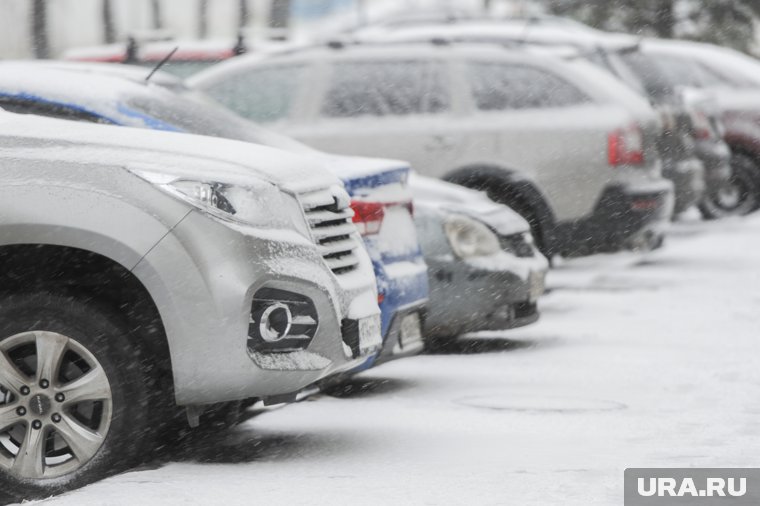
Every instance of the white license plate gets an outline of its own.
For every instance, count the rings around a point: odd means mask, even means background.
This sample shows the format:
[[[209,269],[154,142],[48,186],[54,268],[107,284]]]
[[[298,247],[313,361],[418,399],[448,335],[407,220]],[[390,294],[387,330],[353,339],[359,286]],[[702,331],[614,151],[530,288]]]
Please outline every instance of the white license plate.
[[[412,313],[403,317],[400,328],[400,343],[402,349],[414,346],[420,343],[422,339],[421,319],[418,313]]]
[[[531,273],[529,281],[530,291],[529,296],[530,302],[534,302],[538,300],[545,290],[545,275],[537,273]]]
[[[382,346],[381,324],[380,315],[361,319],[359,322],[359,347],[362,354],[375,350]]]

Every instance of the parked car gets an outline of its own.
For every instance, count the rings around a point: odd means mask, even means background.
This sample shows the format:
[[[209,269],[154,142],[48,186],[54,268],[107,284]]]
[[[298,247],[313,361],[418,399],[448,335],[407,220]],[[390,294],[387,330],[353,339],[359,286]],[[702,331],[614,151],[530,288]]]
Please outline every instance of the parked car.
[[[349,199],[338,180],[311,159],[260,146],[205,137],[76,123],[0,112],[0,135],[3,143],[0,194],[0,254],[2,258],[0,320],[0,482],[3,491],[27,500],[78,487],[129,466],[153,447],[156,430],[178,405],[186,408],[192,426],[206,406],[256,397],[268,403],[292,401],[300,390],[323,378],[356,367],[381,348],[380,319],[372,265],[350,218]],[[343,238],[346,255],[338,260],[317,244],[321,237]]]
[[[638,42],[634,46],[625,47],[600,45],[589,57],[607,68],[633,88],[638,90],[664,111],[670,110],[674,124],[673,135],[677,141],[666,144],[670,151],[695,155],[704,164],[706,193],[698,202],[699,208],[705,218],[714,219],[745,212],[733,205],[727,205],[726,194],[731,191],[732,172],[731,163],[731,151],[723,138],[725,131],[719,110],[713,97],[705,92],[699,93],[678,84],[669,76],[673,69],[642,51]],[[683,171],[675,170],[672,178],[678,187],[684,187],[683,181],[679,186],[679,175]]]
[[[457,336],[469,332],[515,328],[535,322],[539,316],[537,301],[544,291],[548,261],[535,247],[528,223],[516,213],[504,205],[496,204],[481,193],[438,180],[416,175],[411,179],[411,187],[414,193],[415,221],[426,261],[429,267],[430,302],[425,323],[426,338],[432,347],[451,344]]]
[[[731,162],[733,171],[731,184],[724,187],[715,202],[723,211],[733,214],[746,214],[760,208],[760,62],[737,51],[708,44],[680,41],[665,41],[646,39],[639,44],[642,52],[662,65],[667,71],[666,77],[672,85],[706,91],[713,96],[725,127],[725,139],[732,152]]]
[[[199,92],[187,89],[180,80],[159,72],[146,84],[143,69],[125,65],[18,62],[0,63],[0,107],[14,112],[39,114],[45,116],[206,135],[262,144],[311,157],[342,179],[352,199],[353,221],[358,226],[370,255],[377,278],[385,346],[380,357],[370,357],[362,367],[371,367],[376,359],[382,361],[418,353],[423,350],[422,325],[428,294],[427,271],[415,230],[412,214],[412,196],[407,186],[409,164],[400,161],[331,155],[319,152],[291,139],[265,130],[228,111]],[[342,257],[343,240],[329,237],[319,244],[339,262]]]
[[[721,120],[713,110],[702,108],[702,101],[686,104],[679,89],[659,84],[654,91],[649,85],[657,75],[656,64],[639,50],[639,39],[632,36],[599,31],[576,22],[561,23],[549,17],[512,20],[460,20],[448,23],[417,23],[404,26],[377,26],[361,29],[353,35],[362,40],[400,43],[405,41],[442,40],[461,42],[485,42],[524,48],[540,47],[553,49],[558,53],[573,58],[583,57],[611,73],[648,99],[662,118],[663,129],[658,142],[660,156],[663,162],[663,175],[674,182],[675,192],[674,214],[678,215],[697,204],[707,218],[713,218],[725,215],[713,202],[731,179],[730,152],[720,136],[711,134],[705,137],[704,120],[715,123]]]
[[[188,81],[247,118],[259,121],[318,148],[352,155],[385,156],[408,160],[417,171],[486,191],[493,200],[509,205],[528,220],[539,245],[544,253],[574,255],[625,248],[658,246],[672,211],[672,185],[661,178],[661,165],[656,144],[662,124],[647,102],[609,74],[584,61],[566,61],[546,55],[526,54],[489,45],[442,45],[425,43],[380,45],[332,45],[270,56],[246,56],[217,65]]]

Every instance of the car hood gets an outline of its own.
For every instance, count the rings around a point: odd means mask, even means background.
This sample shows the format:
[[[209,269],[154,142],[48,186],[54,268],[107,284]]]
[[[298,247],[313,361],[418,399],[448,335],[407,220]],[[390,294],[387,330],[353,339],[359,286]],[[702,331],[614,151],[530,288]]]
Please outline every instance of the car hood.
[[[410,178],[410,185],[414,198],[415,205],[419,205],[439,209],[446,212],[463,214],[481,221],[496,231],[499,235],[506,236],[528,232],[530,228],[526,220],[506,205],[499,204],[491,200],[482,192],[472,190],[453,184],[414,174]]]
[[[112,126],[97,125],[17,114],[0,111],[0,151],[12,151],[12,156],[86,163],[105,163],[123,166],[128,169],[151,170],[179,178],[206,180],[212,179],[231,184],[247,184],[252,176],[294,193],[316,190],[341,183],[324,168],[324,164],[314,158],[254,144],[195,135]]]

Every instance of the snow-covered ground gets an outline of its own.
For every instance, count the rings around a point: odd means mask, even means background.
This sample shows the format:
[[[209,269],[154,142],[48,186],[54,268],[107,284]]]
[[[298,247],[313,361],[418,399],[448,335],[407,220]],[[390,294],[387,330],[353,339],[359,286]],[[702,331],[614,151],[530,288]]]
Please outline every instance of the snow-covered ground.
[[[622,254],[567,261],[550,275],[551,292],[542,302],[543,320],[532,327],[470,339],[468,353],[417,357],[388,364],[359,377],[341,397],[324,396],[259,415],[233,431],[200,443],[154,468],[127,473],[48,502],[62,505],[249,504],[395,504],[478,504],[563,505],[622,504],[623,469],[629,467],[708,466],[712,467],[759,466],[757,447],[760,424],[760,218],[709,223],[690,221],[676,225],[665,250],[647,255]]]

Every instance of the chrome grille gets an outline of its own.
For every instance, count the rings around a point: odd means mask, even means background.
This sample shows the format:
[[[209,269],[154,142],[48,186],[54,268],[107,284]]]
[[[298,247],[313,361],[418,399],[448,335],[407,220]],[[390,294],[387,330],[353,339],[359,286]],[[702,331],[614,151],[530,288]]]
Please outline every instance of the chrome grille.
[[[328,267],[337,275],[343,274],[357,269],[360,261],[354,251],[361,246],[358,242],[355,225],[351,222],[354,214],[344,190],[336,188],[300,194],[298,198],[303,210],[313,238]]]

